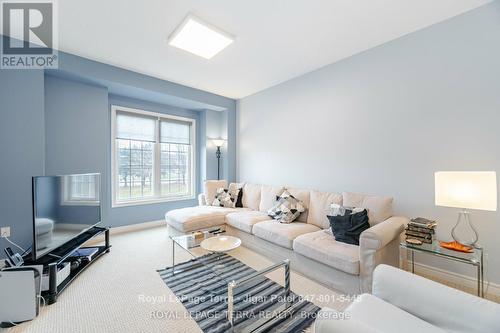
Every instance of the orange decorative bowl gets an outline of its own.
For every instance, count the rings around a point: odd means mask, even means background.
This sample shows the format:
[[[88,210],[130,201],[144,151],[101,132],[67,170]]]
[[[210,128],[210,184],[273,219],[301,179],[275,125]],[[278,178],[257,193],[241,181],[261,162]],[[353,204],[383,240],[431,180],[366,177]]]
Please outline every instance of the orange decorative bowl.
[[[472,247],[465,245],[462,244],[456,241],[448,242],[439,241],[440,246],[447,249],[462,252],[467,253],[471,253],[474,251]]]

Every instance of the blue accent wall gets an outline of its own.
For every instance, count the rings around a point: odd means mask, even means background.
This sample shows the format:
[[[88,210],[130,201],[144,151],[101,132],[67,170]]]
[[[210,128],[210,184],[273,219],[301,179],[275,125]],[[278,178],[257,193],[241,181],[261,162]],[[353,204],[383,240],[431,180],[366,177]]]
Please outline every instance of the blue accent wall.
[[[0,144],[2,160],[0,164],[0,226],[11,226],[11,239],[26,247],[30,246],[32,237],[31,176],[95,172],[102,173],[102,216],[103,224],[114,227],[162,219],[168,210],[195,205],[197,200],[189,200],[111,208],[111,132],[110,105],[114,104],[157,112],[193,118],[197,120],[196,185],[197,193],[202,192],[202,182],[216,174],[213,161],[206,162],[207,132],[228,138],[228,151],[235,145],[235,137],[230,134],[235,131],[235,119],[231,120],[235,112],[236,104],[235,100],[69,54],[59,52],[59,70],[0,70]],[[223,156],[223,176],[232,182],[235,177],[235,154],[229,152]],[[206,121],[207,112],[219,119]],[[0,249],[9,244],[0,240]]]
[[[121,207],[111,208],[108,212],[108,219],[112,225],[123,225],[156,220],[163,219],[166,212],[172,209],[197,205],[197,199],[192,200],[185,200],[135,206]],[[197,131],[196,136],[197,140],[196,144],[197,150],[195,156],[197,173],[195,178],[199,179],[200,139],[200,132],[198,126],[200,119],[200,112],[196,111],[186,110],[169,106],[118,96],[110,96],[108,110],[110,110],[112,104],[133,108],[141,109],[154,112],[191,118],[196,120]],[[111,198],[111,181],[107,183],[108,188],[106,191],[108,197]],[[109,153],[108,156],[111,156],[110,145],[108,148]],[[111,172],[111,163],[107,167]],[[197,185],[197,194],[201,190]]]
[[[29,246],[32,235],[32,188],[31,183],[33,175],[43,174],[44,170],[44,75],[42,70],[0,70],[0,147],[1,155],[0,172],[0,226],[11,226],[12,240],[20,243],[24,246]],[[0,257],[4,257],[3,248],[11,245],[0,238]]]
[[[36,199],[35,206],[37,217],[55,218],[60,213],[58,213],[60,198],[59,190],[60,186],[59,180],[56,178],[46,177],[42,177],[35,180],[34,196]]]

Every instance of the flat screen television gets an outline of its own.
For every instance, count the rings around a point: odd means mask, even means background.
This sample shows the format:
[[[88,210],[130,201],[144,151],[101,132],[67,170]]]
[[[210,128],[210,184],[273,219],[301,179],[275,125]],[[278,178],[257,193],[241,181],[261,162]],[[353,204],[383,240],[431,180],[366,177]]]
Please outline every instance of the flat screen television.
[[[45,176],[33,177],[32,184],[33,210],[33,234],[32,259],[36,260],[71,240],[77,236],[101,222],[101,178],[99,173],[89,173],[55,176]]]

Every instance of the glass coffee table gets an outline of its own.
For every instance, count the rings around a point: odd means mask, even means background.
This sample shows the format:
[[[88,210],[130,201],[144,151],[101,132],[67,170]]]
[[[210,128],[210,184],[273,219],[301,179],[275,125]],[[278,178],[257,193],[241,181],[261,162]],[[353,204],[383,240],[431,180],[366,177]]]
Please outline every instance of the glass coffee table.
[[[415,267],[414,260],[415,252],[426,253],[438,257],[474,266],[477,271],[477,295],[484,298],[484,270],[483,249],[480,247],[475,247],[471,253],[467,253],[446,249],[441,247],[437,240],[430,244],[424,243],[420,245],[416,245],[408,243],[405,241],[401,241],[400,247],[410,252],[411,256],[411,270],[413,274],[415,271]]]
[[[228,256],[221,252],[206,251],[200,244],[206,239],[214,237],[222,237],[226,236],[224,225],[212,228],[203,230],[192,234],[169,236],[172,241],[172,275],[181,274],[190,274],[189,271],[200,267],[208,268],[214,277],[211,284],[203,288],[213,289],[214,293],[223,286],[227,293],[227,319],[232,327],[235,328],[235,306],[234,308],[235,295],[245,288],[245,286],[254,281],[262,278],[267,274],[284,267],[284,272],[285,282],[284,287],[286,296],[290,296],[290,263],[288,259],[269,266],[262,270],[253,272],[248,275],[240,276],[236,281],[231,273],[231,267],[225,265]],[[279,319],[279,315],[285,311],[290,311],[293,306],[285,302],[285,304],[276,308],[273,315],[256,321],[242,330],[237,330],[243,332],[257,332],[263,330],[266,326],[271,325],[274,321]],[[182,265],[186,262],[176,264],[176,247],[179,247],[188,253],[192,258],[193,263],[186,268]]]
[[[225,230],[224,226],[219,226],[217,227],[211,228],[198,231],[191,234],[180,235],[174,236],[169,236],[172,241],[172,266],[173,274],[179,273],[183,271],[182,269],[176,270],[176,245],[188,253],[193,259],[198,259],[213,252],[205,250],[200,244],[205,240],[213,237],[217,237],[225,235]],[[203,265],[204,261],[200,259],[199,261],[199,265]],[[222,255],[222,252],[218,253]]]

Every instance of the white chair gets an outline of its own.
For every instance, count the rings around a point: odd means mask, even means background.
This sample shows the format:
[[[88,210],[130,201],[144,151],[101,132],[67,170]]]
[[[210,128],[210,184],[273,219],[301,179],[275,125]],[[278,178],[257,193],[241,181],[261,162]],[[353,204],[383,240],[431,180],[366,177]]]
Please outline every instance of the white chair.
[[[398,332],[413,333],[451,332],[468,333],[474,332],[489,333],[500,333],[500,304],[492,302],[387,265],[378,265],[374,272],[372,294],[363,294],[342,313],[326,308],[319,313],[315,325],[315,333],[381,332],[386,333]]]

